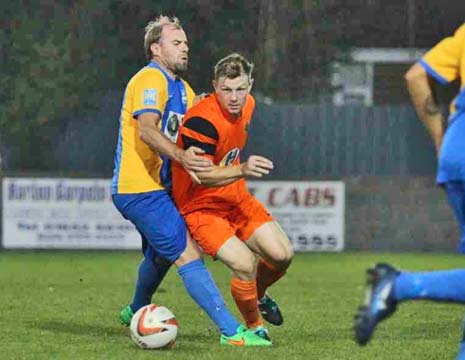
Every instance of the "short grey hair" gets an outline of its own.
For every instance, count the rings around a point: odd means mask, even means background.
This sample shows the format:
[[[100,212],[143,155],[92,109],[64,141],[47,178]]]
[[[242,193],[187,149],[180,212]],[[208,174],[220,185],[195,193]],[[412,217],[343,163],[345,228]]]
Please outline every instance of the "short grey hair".
[[[153,55],[150,48],[153,43],[158,43],[161,37],[162,31],[164,26],[171,26],[177,29],[182,29],[182,25],[177,17],[170,17],[163,15],[161,15],[154,20],[155,21],[150,21],[145,28],[144,43],[144,47],[146,55],[148,60],[152,59]]]

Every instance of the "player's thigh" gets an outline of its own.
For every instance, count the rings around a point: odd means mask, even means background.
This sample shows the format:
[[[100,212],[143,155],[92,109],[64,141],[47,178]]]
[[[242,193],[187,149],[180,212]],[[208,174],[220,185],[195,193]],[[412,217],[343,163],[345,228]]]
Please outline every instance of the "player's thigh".
[[[146,253],[150,251],[151,257],[160,257],[171,263],[175,262],[186,249],[187,230],[184,220],[181,216],[176,208],[174,203],[166,191],[161,190],[146,193],[122,195],[114,198],[115,204],[123,215],[135,225],[138,230],[148,242]]]
[[[251,280],[255,278],[255,255],[244,242],[235,236],[232,236],[224,243],[218,251],[216,257],[232,270],[236,276],[243,280]]]
[[[288,264],[292,258],[293,254],[292,246],[287,236],[267,210],[255,197],[251,196],[242,201],[238,211],[235,212],[235,223],[238,228],[238,237],[245,241],[250,249],[264,258],[278,264]]]
[[[445,189],[448,197],[449,203],[453,210],[460,225],[462,232],[465,228],[465,183],[461,181],[449,181],[444,184]]]
[[[263,224],[258,228],[246,242],[249,247],[256,253],[266,260],[278,264],[288,264],[292,260],[293,254],[292,245],[288,237],[276,221],[272,221]]]
[[[243,241],[248,240],[263,224],[274,221],[274,219],[261,202],[260,202],[253,196],[249,195],[241,200],[236,209],[229,214],[230,221],[237,230],[236,233],[239,238]]]

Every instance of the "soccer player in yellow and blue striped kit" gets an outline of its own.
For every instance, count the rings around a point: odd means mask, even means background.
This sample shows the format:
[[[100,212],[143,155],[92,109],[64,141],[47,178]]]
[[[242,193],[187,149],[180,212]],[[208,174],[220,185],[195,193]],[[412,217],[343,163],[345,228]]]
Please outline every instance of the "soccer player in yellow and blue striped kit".
[[[186,81],[179,77],[179,73],[187,69],[189,48],[186,35],[177,18],[161,16],[147,25],[144,40],[145,50],[150,63],[133,76],[126,88],[122,106],[112,185],[112,196],[114,204],[124,217],[133,223],[141,235],[144,258],[139,267],[137,284],[132,303],[122,310],[119,317],[124,325],[129,325],[133,314],[142,307],[150,303],[153,295],[173,262],[178,268],[178,272],[188,293],[216,324],[221,333],[220,344],[236,346],[270,346],[271,342],[258,336],[240,324],[229,312],[219,291],[200,257],[200,252],[187,231],[184,220],[177,210],[171,197],[171,161],[177,161],[198,181],[194,172],[210,169],[212,162],[199,156],[204,151],[194,147],[184,150],[175,146],[182,117],[194,101],[194,93]]]
[[[431,136],[439,158],[438,166],[437,183],[445,188],[451,206],[459,224],[461,236],[458,248],[460,252],[465,254],[465,23],[458,28],[453,36],[445,38],[424,55],[422,59],[411,67],[406,75],[407,87],[417,113]],[[399,302],[410,300],[428,300],[458,303],[465,303],[465,269],[457,269],[444,271],[416,272],[402,272],[387,264],[378,264],[367,271],[367,296],[364,304],[359,308],[355,322],[355,339],[361,345],[365,345],[370,339],[378,323],[393,314]],[[450,116],[447,131],[444,133],[442,115],[434,96],[433,87],[434,81],[444,85],[457,79],[461,82],[460,91],[450,105]],[[461,342],[457,359],[465,360],[465,330]]]

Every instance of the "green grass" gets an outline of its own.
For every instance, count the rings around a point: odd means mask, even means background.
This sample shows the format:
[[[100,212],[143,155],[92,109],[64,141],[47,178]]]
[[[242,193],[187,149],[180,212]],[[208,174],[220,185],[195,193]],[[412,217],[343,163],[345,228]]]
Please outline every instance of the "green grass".
[[[453,359],[460,339],[463,307],[458,305],[417,302],[402,305],[396,315],[381,325],[371,343],[363,348],[357,346],[352,339],[352,321],[355,310],[363,298],[364,269],[377,261],[389,261],[405,269],[428,270],[464,267],[463,256],[442,254],[381,254],[359,253],[325,254],[298,254],[285,278],[273,287],[271,293],[278,301],[286,320],[282,327],[269,327],[275,345],[268,349],[251,349],[223,348],[219,346],[219,336],[209,320],[186,294],[174,269],[170,271],[154,301],[172,309],[181,325],[176,346],[168,351],[145,351],[136,347],[129,338],[127,329],[119,325],[117,318],[120,308],[128,303],[132,294],[139,254],[132,252],[0,252],[0,287],[1,359],[250,359],[368,359]],[[237,314],[229,292],[229,273],[223,265],[217,262],[206,261],[231,308]]]

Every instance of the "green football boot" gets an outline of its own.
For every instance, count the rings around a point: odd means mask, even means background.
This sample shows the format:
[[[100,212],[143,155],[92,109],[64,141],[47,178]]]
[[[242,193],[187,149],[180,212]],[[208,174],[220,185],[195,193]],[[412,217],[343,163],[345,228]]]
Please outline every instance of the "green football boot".
[[[271,342],[271,339],[269,335],[268,329],[267,329],[263,326],[260,326],[250,329],[251,330],[255,333],[254,334],[262,338]]]
[[[122,309],[122,310],[119,315],[120,321],[122,325],[126,326],[130,326],[131,320],[134,314],[134,313],[129,305]]]
[[[240,347],[247,346],[270,346],[272,345],[271,341],[262,338],[254,333],[253,331],[248,329],[244,326],[240,325],[237,330],[237,333],[231,336],[226,336],[222,334],[220,338],[220,344],[226,346],[236,346]]]

